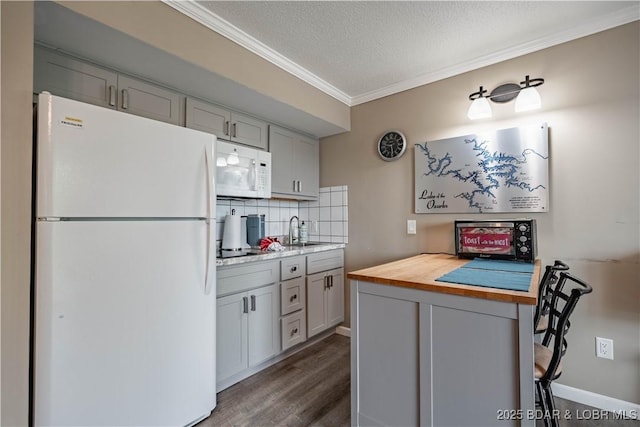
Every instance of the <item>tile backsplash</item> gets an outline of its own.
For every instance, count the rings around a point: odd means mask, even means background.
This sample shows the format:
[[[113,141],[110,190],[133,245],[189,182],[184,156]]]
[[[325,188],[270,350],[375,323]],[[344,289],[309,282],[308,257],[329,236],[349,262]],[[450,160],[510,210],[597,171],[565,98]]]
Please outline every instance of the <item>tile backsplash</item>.
[[[309,241],[314,241],[338,243],[348,243],[348,186],[320,187],[319,199],[312,201],[296,201],[272,199],[250,200],[234,200],[218,199],[216,207],[216,240],[222,241],[225,217],[235,208],[236,215],[242,216],[252,214],[265,215],[266,235],[278,237],[282,243],[289,233],[289,221],[292,216],[297,216],[300,222],[304,221],[308,226]]]

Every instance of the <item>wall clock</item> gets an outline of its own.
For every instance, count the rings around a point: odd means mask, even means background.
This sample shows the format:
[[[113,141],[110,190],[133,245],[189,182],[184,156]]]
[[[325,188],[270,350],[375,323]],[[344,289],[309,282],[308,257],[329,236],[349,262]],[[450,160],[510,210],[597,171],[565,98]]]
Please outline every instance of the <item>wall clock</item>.
[[[386,161],[391,161],[399,159],[404,154],[407,145],[406,138],[400,131],[395,130],[391,130],[385,132],[378,142],[378,152],[381,158]]]

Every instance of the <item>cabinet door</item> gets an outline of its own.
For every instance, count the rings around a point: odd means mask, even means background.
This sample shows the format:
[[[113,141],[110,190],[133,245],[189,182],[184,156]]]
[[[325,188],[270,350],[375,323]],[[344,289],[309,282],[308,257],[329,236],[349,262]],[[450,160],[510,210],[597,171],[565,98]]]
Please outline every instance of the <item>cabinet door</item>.
[[[210,133],[215,135],[220,139],[229,140],[229,129],[231,118],[231,113],[227,110],[223,108],[191,98],[187,98],[186,103],[186,127]]]
[[[248,331],[249,341],[249,366],[254,366],[265,360],[274,356],[280,352],[279,303],[279,286],[276,284],[260,288],[249,292],[250,303],[249,316],[249,327]]]
[[[330,272],[331,277],[330,282],[331,285],[327,292],[327,319],[328,327],[334,326],[344,321],[344,270],[341,268]]]
[[[306,306],[307,314],[307,336],[309,338],[323,331],[327,328],[326,311],[325,305],[326,303],[325,295],[327,282],[326,277],[326,273],[319,273],[307,276],[307,302]]]
[[[285,129],[271,125],[269,128],[269,150],[272,156],[272,181],[271,185],[272,193],[277,193],[290,195],[295,194],[295,184],[293,176],[294,155],[293,151],[294,137],[293,133]]]
[[[117,74],[111,71],[36,46],[34,50],[34,93],[46,91],[56,95],[92,104],[116,109]]]
[[[180,94],[161,87],[157,86],[123,75],[118,75],[118,92],[119,96],[118,109],[140,116],[179,125],[183,125],[183,109],[184,97]]]
[[[230,132],[232,141],[264,150],[267,150],[268,146],[268,124],[260,120],[234,112],[231,115],[231,123],[232,123]]]
[[[240,372],[248,367],[248,316],[246,312],[248,309],[248,294],[245,292],[222,297],[217,299],[216,347],[217,381],[219,383],[228,378]]]
[[[272,155],[272,192],[283,194],[305,200],[317,198],[319,191],[319,141],[280,127],[271,125],[269,129],[269,150]]]
[[[293,146],[294,156],[294,178],[300,182],[297,185],[297,191],[299,195],[308,197],[317,198],[319,194],[319,141],[300,135]]]

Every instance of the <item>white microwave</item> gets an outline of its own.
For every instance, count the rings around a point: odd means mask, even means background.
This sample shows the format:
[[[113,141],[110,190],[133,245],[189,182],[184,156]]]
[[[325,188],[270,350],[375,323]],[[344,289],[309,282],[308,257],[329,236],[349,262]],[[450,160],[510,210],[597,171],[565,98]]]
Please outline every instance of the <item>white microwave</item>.
[[[271,153],[244,146],[217,140],[216,149],[216,195],[221,197],[254,198],[271,198]]]

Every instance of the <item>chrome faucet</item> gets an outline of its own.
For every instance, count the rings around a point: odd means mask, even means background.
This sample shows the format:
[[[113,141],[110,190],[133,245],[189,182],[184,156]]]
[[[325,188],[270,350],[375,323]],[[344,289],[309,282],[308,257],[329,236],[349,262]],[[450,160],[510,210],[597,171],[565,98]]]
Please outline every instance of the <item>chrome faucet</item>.
[[[299,228],[299,218],[295,215],[290,218],[289,225],[289,245],[293,245],[295,241],[298,239],[294,236],[292,223],[293,223],[294,218],[295,219]]]

